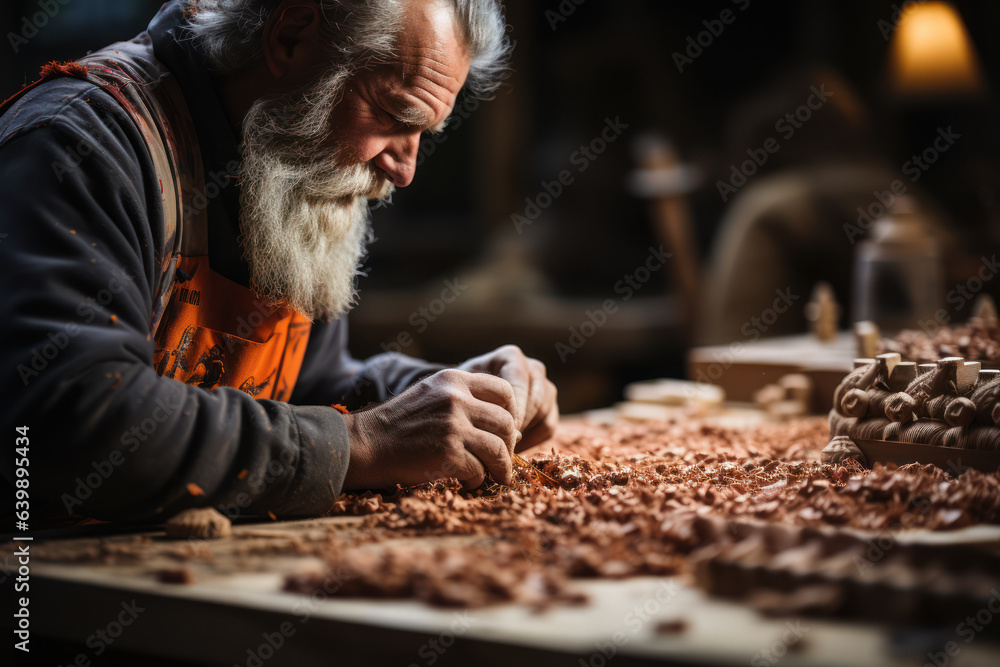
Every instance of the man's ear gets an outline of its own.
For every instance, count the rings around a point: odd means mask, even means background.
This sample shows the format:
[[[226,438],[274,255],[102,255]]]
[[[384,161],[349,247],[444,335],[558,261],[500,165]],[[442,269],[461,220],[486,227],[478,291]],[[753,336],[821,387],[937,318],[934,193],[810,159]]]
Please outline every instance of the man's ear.
[[[263,38],[263,49],[266,65],[273,76],[278,79],[289,77],[296,78],[316,67],[320,56],[319,48],[319,30],[322,17],[316,3],[311,0],[282,0],[271,14],[265,26]]]

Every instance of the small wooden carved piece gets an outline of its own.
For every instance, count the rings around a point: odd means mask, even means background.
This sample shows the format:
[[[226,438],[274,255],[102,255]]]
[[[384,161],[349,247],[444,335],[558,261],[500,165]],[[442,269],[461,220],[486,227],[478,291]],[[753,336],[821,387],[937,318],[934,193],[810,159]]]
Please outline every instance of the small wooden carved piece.
[[[828,416],[830,427],[830,434],[831,438],[838,436],[849,436],[851,430],[858,420],[855,418],[846,417],[841,414],[835,409],[831,409]]]
[[[856,350],[859,357],[872,358],[878,353],[878,345],[881,335],[879,328],[874,322],[868,321],[860,321],[854,324],[854,331],[856,346]]]
[[[921,364],[918,368],[918,376],[902,392],[898,392],[886,402],[886,417],[893,421],[906,422],[915,416],[923,418],[930,418],[927,409],[927,401],[945,393],[949,389],[948,379],[956,377],[957,366],[965,361],[958,358],[946,358],[933,365]]]
[[[754,397],[755,405],[761,410],[766,412],[770,406],[779,402],[785,400],[785,392],[778,384],[769,384],[754,392]]]
[[[885,402],[884,413],[887,418],[894,422],[908,422],[913,416],[916,408],[917,402],[912,396],[905,392],[898,392],[889,397]]]
[[[976,385],[979,380],[982,363],[977,361],[973,362],[963,360],[955,365],[954,374],[954,378],[949,380],[955,382],[951,390],[961,396],[969,393]]]
[[[937,374],[925,386],[926,398],[922,401],[918,401],[918,410],[921,417],[944,421],[953,426],[967,426],[975,419],[976,411],[975,403],[964,396],[972,392],[978,381],[981,364],[977,362],[967,362],[957,357],[951,357],[939,361]]]
[[[900,399],[889,390],[905,385],[908,379],[914,375],[916,371],[914,364],[903,363],[898,353],[888,353],[877,356],[869,366],[859,366],[868,369],[860,378],[853,380],[851,374],[843,381],[835,394],[835,401],[839,397],[840,403],[835,405],[843,415],[860,419],[885,417],[887,408],[891,405],[896,409],[900,409],[900,400],[905,403],[905,399]],[[855,360],[856,366],[867,360]]]
[[[875,356],[875,361],[878,371],[878,381],[887,388],[891,377],[893,376],[897,368],[902,362],[900,353],[886,353]]]
[[[1000,415],[1000,381],[1000,377],[992,377],[992,374],[981,373],[982,379],[970,396],[970,400],[976,405],[976,420],[982,424],[1000,424],[996,419],[996,415]]]
[[[815,287],[812,294],[811,301],[807,304],[805,313],[807,319],[811,322],[812,330],[819,341],[827,342],[836,339],[840,311],[840,307],[836,300],[832,287],[826,282],[820,282]]]
[[[874,359],[860,359],[855,361],[855,367],[835,389],[833,400],[833,407],[845,416],[849,416],[842,412],[842,402],[846,394],[853,389],[866,390],[873,385],[877,378],[878,366]]]
[[[885,418],[890,405],[895,409],[897,405],[896,394],[876,387],[865,391],[854,389],[847,393],[842,402],[842,413],[848,416],[861,419],[868,418]]]
[[[997,308],[992,296],[985,294],[978,296],[974,303],[972,317],[979,319],[985,326],[996,326],[1000,325],[1000,317],[998,317]]]
[[[232,536],[231,521],[226,517],[213,508],[192,508],[181,512],[166,522],[164,529],[167,537],[175,539],[199,538],[204,539],[214,539]]]
[[[944,421],[953,427],[963,427],[971,425],[974,421],[976,416],[976,406],[969,398],[963,397],[953,397],[945,404],[942,416]]]
[[[784,389],[788,400],[800,401],[808,405],[812,400],[812,396],[814,388],[813,382],[807,375],[795,373],[786,375],[779,379],[778,385]]]
[[[916,362],[899,362],[893,367],[889,379],[888,384],[890,391],[903,391],[918,375],[918,368]]]
[[[844,396],[841,402],[841,413],[847,416],[857,418],[863,418],[867,415],[871,401],[871,397],[868,391],[855,388],[848,391]]]
[[[864,455],[850,437],[846,436],[835,436],[825,448],[821,452],[821,462],[828,464],[837,464],[842,463],[848,459],[855,459],[865,466],[866,462]]]
[[[754,394],[755,403],[759,409],[773,418],[782,421],[809,414],[810,408],[812,402],[813,382],[808,376],[801,374],[791,374],[781,377],[776,384],[765,385]]]

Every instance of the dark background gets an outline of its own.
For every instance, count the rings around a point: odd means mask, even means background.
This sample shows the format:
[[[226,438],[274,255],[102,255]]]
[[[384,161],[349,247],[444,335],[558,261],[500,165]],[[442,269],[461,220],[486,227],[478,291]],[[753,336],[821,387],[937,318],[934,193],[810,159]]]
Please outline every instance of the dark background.
[[[893,101],[886,89],[887,42],[877,22],[892,22],[900,3],[865,0],[751,1],[744,12],[733,2],[664,2],[652,0],[520,0],[508,3],[508,17],[517,46],[513,72],[494,100],[480,105],[439,144],[427,144],[414,186],[396,194],[393,205],[374,212],[378,241],[372,246],[360,306],[352,316],[353,353],[358,357],[390,348],[451,363],[510,341],[546,362],[560,387],[564,412],[594,407],[618,400],[623,384],[634,379],[682,375],[692,328],[677,303],[672,272],[660,271],[577,351],[561,360],[558,349],[604,300],[616,297],[613,285],[645,262],[649,247],[660,245],[648,204],[627,187],[628,175],[637,165],[642,136],[669,139],[684,162],[702,172],[701,185],[684,193],[693,217],[697,262],[703,267],[726,209],[715,184],[755,141],[743,122],[748,103],[781,82],[805,81],[816,66],[835,71],[855,90],[870,124],[862,148],[869,157],[898,168],[914,146],[926,146],[933,135],[927,128],[954,121],[967,137],[921,183],[924,192],[943,210],[971,253],[997,246],[998,129],[997,122],[1000,2],[955,2],[977,50],[988,87],[987,95],[970,103],[932,109],[933,123]],[[7,96],[32,79],[44,61],[70,59],[140,32],[161,3],[135,0],[70,0],[30,38],[15,54],[10,40],[41,7],[37,0],[3,2],[0,89]],[[607,118],[620,118],[629,128],[520,235],[511,220],[563,169],[570,169],[573,152],[600,134]],[[680,73],[671,56],[728,7],[737,18]],[[423,307],[433,310],[447,278],[469,285],[457,302],[422,329],[411,318]],[[767,169],[785,168],[814,157],[808,147],[823,140],[803,132],[798,145]],[[560,6],[574,9],[553,24]]]

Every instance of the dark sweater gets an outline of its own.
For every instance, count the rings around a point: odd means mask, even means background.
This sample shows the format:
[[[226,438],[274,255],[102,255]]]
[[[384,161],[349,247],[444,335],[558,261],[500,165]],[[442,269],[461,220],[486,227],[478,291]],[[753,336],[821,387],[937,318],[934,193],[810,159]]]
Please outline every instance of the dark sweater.
[[[146,144],[123,108],[109,94],[84,81],[67,76],[37,86],[0,117],[0,365],[3,433],[13,442],[16,426],[29,426],[31,515],[78,515],[111,520],[157,519],[194,505],[214,505],[229,515],[312,515],[325,513],[339,495],[350,457],[344,418],[328,405],[341,402],[351,408],[384,399],[439,368],[404,356],[381,355],[360,363],[348,356],[346,319],[313,325],[303,366],[290,403],[256,399],[232,387],[209,391],[156,376],[149,322],[163,248],[162,208],[157,180]],[[238,242],[238,185],[226,173],[239,155],[237,135],[227,121],[211,75],[185,35],[182,2],[175,0],[164,7],[149,26],[157,58],[177,77],[196,123],[207,181],[224,186],[208,205],[210,265],[218,273],[246,287],[249,273]],[[5,497],[12,498],[14,454],[0,458]]]

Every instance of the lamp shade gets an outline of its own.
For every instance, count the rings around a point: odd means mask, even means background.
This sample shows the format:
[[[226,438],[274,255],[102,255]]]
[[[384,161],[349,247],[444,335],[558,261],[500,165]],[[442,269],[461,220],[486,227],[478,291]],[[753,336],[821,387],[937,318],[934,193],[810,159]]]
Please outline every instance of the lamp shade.
[[[985,87],[978,59],[963,21],[955,8],[947,2],[927,2],[910,5],[903,13],[892,41],[889,70],[889,85],[891,93],[899,98],[924,99],[974,97],[984,92]]]

